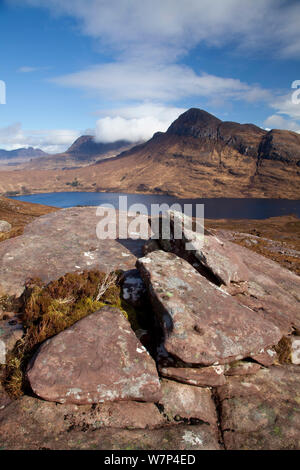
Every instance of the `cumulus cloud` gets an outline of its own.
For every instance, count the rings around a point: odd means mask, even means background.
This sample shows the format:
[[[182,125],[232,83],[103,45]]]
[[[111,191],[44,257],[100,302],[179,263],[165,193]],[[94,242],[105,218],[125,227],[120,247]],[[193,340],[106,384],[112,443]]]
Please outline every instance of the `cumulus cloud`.
[[[0,127],[0,148],[8,150],[13,150],[19,148],[33,146],[31,147],[39,148],[46,152],[53,153],[63,152],[68,146],[72,144],[75,139],[80,136],[81,133],[77,131],[68,129],[33,130],[24,130],[21,123],[15,123],[8,126]]]
[[[169,119],[153,110],[162,102],[165,112],[180,100],[193,101],[195,106],[205,107],[209,104],[242,100],[249,103],[263,102],[274,108],[274,113],[287,115],[294,120],[299,118],[300,110],[286,97],[273,97],[270,92],[259,86],[236,79],[198,72],[178,62],[193,48],[201,44],[211,47],[223,47],[229,44],[236,53],[249,54],[272,54],[277,57],[300,58],[300,2],[293,0],[260,0],[254,3],[247,0],[142,0],[88,0],[47,0],[5,0],[10,3],[47,8],[54,15],[67,15],[75,18],[82,33],[95,38],[100,48],[114,58],[111,62],[98,64],[77,72],[53,78],[54,82],[60,85],[82,89],[99,97],[113,106],[117,102],[124,106],[131,102],[138,103],[149,102],[153,109],[144,110],[144,115],[134,107],[112,113],[102,114],[96,125],[96,135],[98,140],[106,141],[114,139],[125,138],[132,140],[149,138],[155,130],[165,130]]]
[[[288,120],[277,114],[273,114],[275,115],[270,116],[265,120],[264,125],[265,125],[267,129],[280,129],[294,131],[300,133],[300,123],[297,122],[293,120]]]
[[[139,106],[117,109],[110,112],[111,116],[107,116],[99,119],[96,124],[95,135],[96,141],[103,142],[114,142],[118,140],[127,140],[131,142],[135,142],[148,140],[156,131],[166,131],[169,126],[185,109],[150,105],[151,104],[145,104]]]

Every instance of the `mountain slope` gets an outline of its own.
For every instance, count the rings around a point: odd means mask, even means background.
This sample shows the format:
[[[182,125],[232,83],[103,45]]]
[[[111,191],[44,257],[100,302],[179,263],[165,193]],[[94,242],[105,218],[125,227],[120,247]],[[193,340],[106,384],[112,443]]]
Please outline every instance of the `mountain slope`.
[[[186,198],[207,197],[223,197],[284,198],[295,199],[300,198],[300,136],[292,132],[275,130],[268,132],[251,124],[241,124],[230,122],[223,122],[210,114],[198,109],[191,109],[180,116],[165,133],[158,132],[148,141],[118,155],[78,169],[59,171],[6,172],[4,181],[0,185],[0,191],[17,189],[21,190],[22,185],[32,192],[76,190],[125,192],[134,193],[164,193]],[[71,181],[76,181],[76,185],[70,185]]]

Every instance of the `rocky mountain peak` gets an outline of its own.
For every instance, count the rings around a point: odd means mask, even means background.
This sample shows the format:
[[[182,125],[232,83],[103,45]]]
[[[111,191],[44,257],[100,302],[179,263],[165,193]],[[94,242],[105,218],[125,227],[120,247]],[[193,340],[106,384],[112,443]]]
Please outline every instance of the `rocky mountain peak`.
[[[187,111],[178,117],[178,119],[174,121],[168,129],[166,134],[175,134],[181,136],[203,137],[207,137],[216,138],[219,124],[221,124],[222,121],[211,114],[203,110],[195,108],[192,108]]]

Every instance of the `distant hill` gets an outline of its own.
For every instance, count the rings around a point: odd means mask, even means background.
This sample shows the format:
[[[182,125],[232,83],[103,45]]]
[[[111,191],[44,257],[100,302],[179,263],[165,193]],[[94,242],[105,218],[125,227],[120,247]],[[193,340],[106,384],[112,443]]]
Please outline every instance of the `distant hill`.
[[[74,142],[65,152],[57,154],[43,156],[42,158],[36,158],[24,166],[24,168],[39,169],[63,169],[83,166],[97,162],[103,159],[114,157],[123,151],[129,150],[133,145],[137,145],[124,140],[120,140],[112,143],[106,143],[96,142],[93,136],[89,135],[83,135],[74,141]]]
[[[27,147],[29,148],[21,148],[13,150],[7,151],[9,150],[0,149],[0,159],[9,159],[24,158],[28,159],[29,158],[34,158],[41,157],[49,155],[40,149],[31,147]]]

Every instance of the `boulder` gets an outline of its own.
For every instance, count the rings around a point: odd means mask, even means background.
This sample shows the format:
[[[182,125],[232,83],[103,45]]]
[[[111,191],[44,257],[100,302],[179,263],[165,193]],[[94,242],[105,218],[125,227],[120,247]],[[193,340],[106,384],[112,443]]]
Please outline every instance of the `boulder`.
[[[7,355],[14,347],[17,341],[21,339],[24,332],[21,321],[18,317],[14,317],[7,320],[1,320],[0,323],[0,364],[6,364]]]
[[[25,282],[31,278],[40,278],[46,283],[59,278],[65,274],[71,272],[96,269],[105,272],[120,269],[125,271],[135,268],[136,256],[141,256],[144,240],[138,239],[98,239],[96,233],[97,224],[101,221],[101,217],[97,216],[95,207],[79,207],[60,210],[46,215],[37,219],[25,227],[24,234],[18,237],[2,242],[0,246],[0,285],[4,293],[17,296],[22,294]],[[119,234],[119,216],[117,216],[116,234]],[[113,215],[109,214],[107,221],[114,222]],[[128,216],[128,225],[129,227],[133,216]],[[120,213],[121,218],[127,217],[127,214]]]
[[[281,337],[280,329],[271,323],[260,314],[240,304],[231,296],[210,282],[202,276],[186,261],[178,257],[174,254],[161,251],[155,251],[137,261],[137,266],[148,288],[154,310],[158,318],[164,333],[164,346],[168,353],[186,363],[203,365],[207,366],[228,363],[256,354],[264,348],[278,343]]]
[[[10,232],[10,231],[12,228],[11,224],[6,221],[2,220],[0,220],[0,233],[5,233]]]
[[[296,366],[291,365],[278,367],[273,366],[268,369],[262,369],[254,375],[242,377],[228,377],[226,385],[217,388],[220,403],[221,417],[221,424],[226,449],[235,450],[278,450],[299,449],[300,435],[300,410],[299,406],[300,400],[300,369]]]
[[[62,403],[88,404],[108,401],[131,400],[156,402],[160,395],[160,385],[155,364],[149,354],[136,337],[131,329],[128,321],[118,309],[110,307],[105,307],[77,322],[71,327],[44,342],[30,362],[28,368],[27,375],[31,386],[36,395],[46,400]]]
[[[184,368],[176,367],[163,367],[159,370],[160,374],[164,377],[173,379],[179,382],[202,387],[214,387],[222,385],[226,382],[224,375],[224,366],[219,365],[219,366],[204,367],[198,368],[192,368],[188,367]]]
[[[162,392],[162,397],[159,401],[163,412],[169,421],[181,422],[185,420],[199,420],[209,424],[213,427],[217,429],[217,419],[216,410],[211,392],[208,388],[202,388],[184,384],[164,379],[163,378],[161,386]]]

